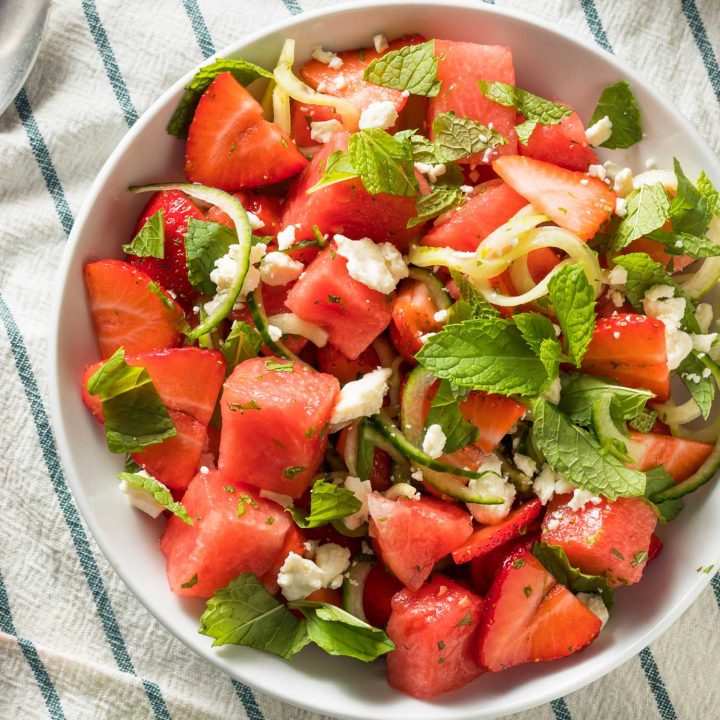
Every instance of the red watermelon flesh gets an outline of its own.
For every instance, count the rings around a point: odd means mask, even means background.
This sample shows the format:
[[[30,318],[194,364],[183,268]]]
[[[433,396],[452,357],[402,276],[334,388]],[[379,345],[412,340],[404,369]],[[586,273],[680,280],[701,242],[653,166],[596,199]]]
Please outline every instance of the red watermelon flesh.
[[[356,359],[389,324],[392,316],[392,302],[386,295],[368,287],[351,277],[347,270],[347,260],[339,254],[333,246],[328,246],[308,265],[304,274],[296,283],[288,295],[286,304],[294,313],[306,321],[318,324],[329,333],[329,341],[350,359]]]
[[[416,500],[404,498],[390,500],[375,492],[368,496],[368,506],[371,519],[370,532],[376,549],[386,565],[405,586],[416,591],[429,576],[435,563],[467,540],[472,532],[472,518],[463,506],[426,496]]]
[[[221,400],[222,420],[219,467],[224,478],[230,482],[242,482],[297,498],[303,494],[320,464],[328,442],[327,427],[340,388],[336,378],[313,370],[299,363],[269,357],[249,359],[239,364],[225,382]],[[274,363],[292,367],[290,371],[272,369]]]
[[[415,198],[383,194],[370,195],[358,178],[336,183],[307,195],[307,190],[316,184],[323,176],[327,159],[334,151],[346,151],[349,133],[338,133],[317,153],[310,164],[291,184],[283,218],[283,226],[296,225],[296,240],[314,238],[312,227],[317,224],[321,232],[332,235],[338,233],[354,239],[369,237],[377,242],[390,242],[403,250],[419,235],[420,226],[408,230],[406,226],[409,219],[416,216]]]
[[[473,252],[488,235],[506,222],[522,208],[528,204],[527,200],[513,190],[503,181],[490,181],[463,206],[451,213],[448,219],[436,224],[422,239],[421,245],[440,247],[448,246],[456,250]]]
[[[189,516],[193,519],[193,525],[188,525],[174,515],[170,517],[166,530],[160,542],[160,547],[166,558],[169,584],[175,593],[206,598],[244,572],[251,572],[261,578],[276,566],[294,526],[292,519],[278,504],[260,497],[256,488],[240,483],[230,483],[216,470],[204,474],[200,473],[193,478],[182,500]],[[183,589],[182,585],[192,583],[196,577],[196,583]],[[268,584],[272,587],[273,578],[268,577]]]
[[[491,125],[507,139],[508,143],[492,149],[487,155],[480,153],[462,160],[463,163],[488,163],[500,156],[517,153],[517,137],[515,133],[516,111],[511,107],[505,107],[486,98],[479,89],[478,80],[516,84],[511,50],[507,47],[441,40],[435,40],[435,55],[439,58],[437,79],[442,82],[437,96],[429,99],[428,110],[428,127],[432,127],[433,120],[441,113],[452,112],[479,122],[486,126]]]
[[[311,138],[311,128],[310,124],[313,122],[320,122],[334,119],[342,123],[342,118],[331,108],[326,106],[310,105],[306,105],[295,100],[291,100],[291,130],[290,135],[299,148],[306,148],[322,144]]]
[[[657,523],[657,515],[649,503],[641,498],[619,498],[612,503],[604,499],[597,505],[589,503],[579,510],[573,510],[568,505],[569,495],[556,496],[550,503],[543,523],[542,536],[543,542],[563,548],[571,564],[586,573],[598,575],[606,574],[612,585],[634,584],[640,580],[646,563],[652,535]]]
[[[444,576],[438,574],[427,584],[415,591],[403,589],[392,598],[392,613],[386,630],[397,648],[387,656],[388,681],[391,686],[417,698],[428,699],[462,687],[483,673],[472,658],[472,647],[483,602],[482,598]]]

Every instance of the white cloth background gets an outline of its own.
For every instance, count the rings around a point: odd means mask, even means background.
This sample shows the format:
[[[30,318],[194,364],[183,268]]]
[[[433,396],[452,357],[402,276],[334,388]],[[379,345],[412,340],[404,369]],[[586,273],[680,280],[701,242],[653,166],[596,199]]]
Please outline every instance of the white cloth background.
[[[292,14],[332,4],[327,0],[55,0],[38,62],[20,96],[0,119],[0,472],[0,718],[29,719],[144,718],[201,720],[228,718],[317,720],[315,716],[247,690],[193,655],[138,604],[109,568],[79,518],[59,468],[46,413],[46,358],[50,293],[71,224],[95,175],[129,126],[171,82],[216,49]],[[576,36],[611,49],[644,74],[684,112],[717,153],[720,149],[720,2],[716,0],[499,0],[497,4],[543,17]],[[517,716],[517,720],[700,719],[720,717],[720,585],[717,579],[680,621],[648,650],[598,682],[557,702]]]

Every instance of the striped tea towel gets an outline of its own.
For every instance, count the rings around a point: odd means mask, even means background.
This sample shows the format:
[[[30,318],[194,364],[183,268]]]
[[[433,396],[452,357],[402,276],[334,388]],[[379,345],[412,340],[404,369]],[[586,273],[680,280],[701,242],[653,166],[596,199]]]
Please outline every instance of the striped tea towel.
[[[0,441],[0,719],[105,719],[109,718],[206,720],[228,718],[317,720],[318,716],[286,706],[232,680],[192,654],[153,619],[118,580],[92,540],[69,493],[59,462],[47,414],[45,366],[50,294],[68,233],[90,183],[127,129],[165,88],[192,66],[231,42],[293,14],[333,4],[328,0],[55,0],[39,59],[24,89],[0,120],[0,258],[0,407],[3,426]],[[720,1],[710,0],[499,0],[497,4],[539,16],[570,33],[615,53],[642,72],[686,114],[717,153],[720,149]],[[523,720],[697,720],[720,717],[720,581],[719,577],[669,632],[619,669],[582,691],[516,717]]]

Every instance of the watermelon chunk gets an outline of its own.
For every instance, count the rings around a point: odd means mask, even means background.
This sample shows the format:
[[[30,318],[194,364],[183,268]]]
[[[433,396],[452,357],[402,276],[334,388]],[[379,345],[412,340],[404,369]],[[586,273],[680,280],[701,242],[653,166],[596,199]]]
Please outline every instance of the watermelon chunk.
[[[473,252],[488,235],[506,222],[522,208],[528,204],[527,200],[517,193],[508,185],[501,181],[491,181],[480,188],[479,192],[471,197],[467,203],[451,214],[448,219],[438,223],[422,238],[421,245],[440,247],[448,246],[456,250]]]
[[[336,378],[313,370],[299,363],[270,357],[249,359],[239,364],[225,382],[221,403],[222,417],[219,469],[228,482],[242,482],[297,498],[303,494],[320,464],[328,442],[327,428],[340,388]],[[272,369],[276,363],[290,370]]]
[[[403,281],[396,293],[392,308],[392,323],[390,327],[390,336],[393,344],[406,361],[413,365],[418,364],[414,356],[422,347],[423,343],[421,339],[423,335],[440,331],[443,326],[433,318],[438,309],[426,284],[421,281],[409,279]]]
[[[416,216],[415,198],[383,194],[370,195],[357,178],[330,185],[307,195],[307,191],[322,178],[328,157],[337,150],[346,151],[349,133],[338,133],[317,153],[310,164],[291,184],[283,218],[283,226],[296,225],[295,239],[311,239],[313,225],[317,225],[321,232],[332,235],[338,233],[355,239],[369,237],[377,242],[391,242],[403,251],[420,232],[420,226],[410,229],[405,228],[409,219]]]
[[[480,153],[460,161],[464,163],[486,164],[500,156],[517,153],[517,137],[515,131],[516,112],[514,108],[503,106],[488,99],[481,93],[477,81],[481,79],[487,81],[515,84],[515,74],[510,47],[483,45],[475,43],[439,40],[435,41],[435,55],[439,58],[437,78],[441,83],[439,93],[428,101],[428,127],[432,128],[433,121],[441,113],[452,112],[479,122],[486,126],[490,124],[507,139],[508,143],[494,148],[488,154]]]
[[[641,498],[620,498],[611,503],[603,498],[598,505],[588,503],[581,510],[574,510],[568,506],[569,496],[555,496],[550,503],[543,523],[542,540],[549,544],[562,547],[572,565],[589,574],[606,575],[612,585],[634,584],[640,580],[646,563],[652,535],[657,523],[657,514],[650,504]]]
[[[418,500],[403,498],[391,501],[378,493],[374,492],[368,496],[368,506],[371,519],[370,532],[374,546],[386,565],[405,586],[416,591],[429,576],[435,563],[467,540],[472,532],[472,518],[463,506],[424,496]]]
[[[386,630],[397,648],[387,656],[388,681],[391,686],[417,698],[428,699],[462,687],[479,676],[482,672],[472,657],[472,646],[483,604],[482,598],[446,577],[437,575],[426,585],[415,591],[403,589],[392,598],[392,613]]]
[[[288,295],[286,303],[292,312],[307,321],[318,324],[328,332],[330,342],[350,359],[356,359],[390,323],[392,312],[392,302],[386,295],[368,287],[351,277],[347,270],[347,260],[337,252],[333,246],[328,246],[308,265],[304,274],[296,283]]]
[[[159,545],[167,561],[166,571],[171,589],[178,594],[207,598],[243,572],[253,572],[272,590],[275,579],[269,571],[276,568],[289,539],[293,538],[294,522],[278,503],[260,497],[256,488],[240,483],[231,484],[216,470],[195,476],[181,500],[194,524],[189,525],[172,515]]]

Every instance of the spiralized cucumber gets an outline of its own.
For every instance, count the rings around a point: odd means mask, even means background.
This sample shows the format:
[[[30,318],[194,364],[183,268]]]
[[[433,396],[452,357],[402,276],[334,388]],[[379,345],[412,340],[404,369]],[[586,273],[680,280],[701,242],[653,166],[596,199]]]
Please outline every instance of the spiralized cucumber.
[[[293,313],[282,313],[268,317],[268,323],[282,330],[284,334],[289,334],[301,336],[309,340],[315,345],[320,348],[325,347],[328,341],[328,333],[317,325],[304,320]]]
[[[685,293],[694,300],[699,299],[712,289],[720,280],[720,257],[707,257],[696,271],[679,278],[679,283]],[[713,216],[707,229],[706,236],[714,242],[720,245],[720,216]]]
[[[291,120],[290,97],[283,87],[280,86],[277,82],[273,82],[272,95],[272,100],[273,120],[286,134],[290,134],[291,130]],[[286,64],[292,67],[294,60],[294,43],[290,43],[285,42],[277,62],[278,66]]]
[[[248,294],[247,299],[247,305],[256,328],[261,336],[265,345],[277,356],[286,358],[307,366],[307,364],[291,351],[287,347],[281,340],[273,340],[268,329],[270,324],[265,313],[261,292],[258,289]]]
[[[343,582],[343,609],[364,622],[367,622],[363,606],[363,599],[365,583],[369,574],[375,563],[375,561],[368,555],[359,554],[353,560]]]
[[[187,334],[188,339],[192,341],[207,333],[219,324],[223,319],[229,315],[242,288],[250,266],[250,257],[252,230],[246,210],[238,199],[224,191],[199,184],[187,183],[161,183],[139,186],[132,186],[128,189],[134,193],[179,190],[191,197],[217,206],[227,214],[233,222],[238,239],[239,251],[237,255],[237,269],[235,277],[222,302],[218,308]]]
[[[452,301],[444,285],[433,273],[423,269],[415,267],[409,267],[409,278],[423,283],[427,289],[432,300],[438,310],[447,309],[451,306]]]

